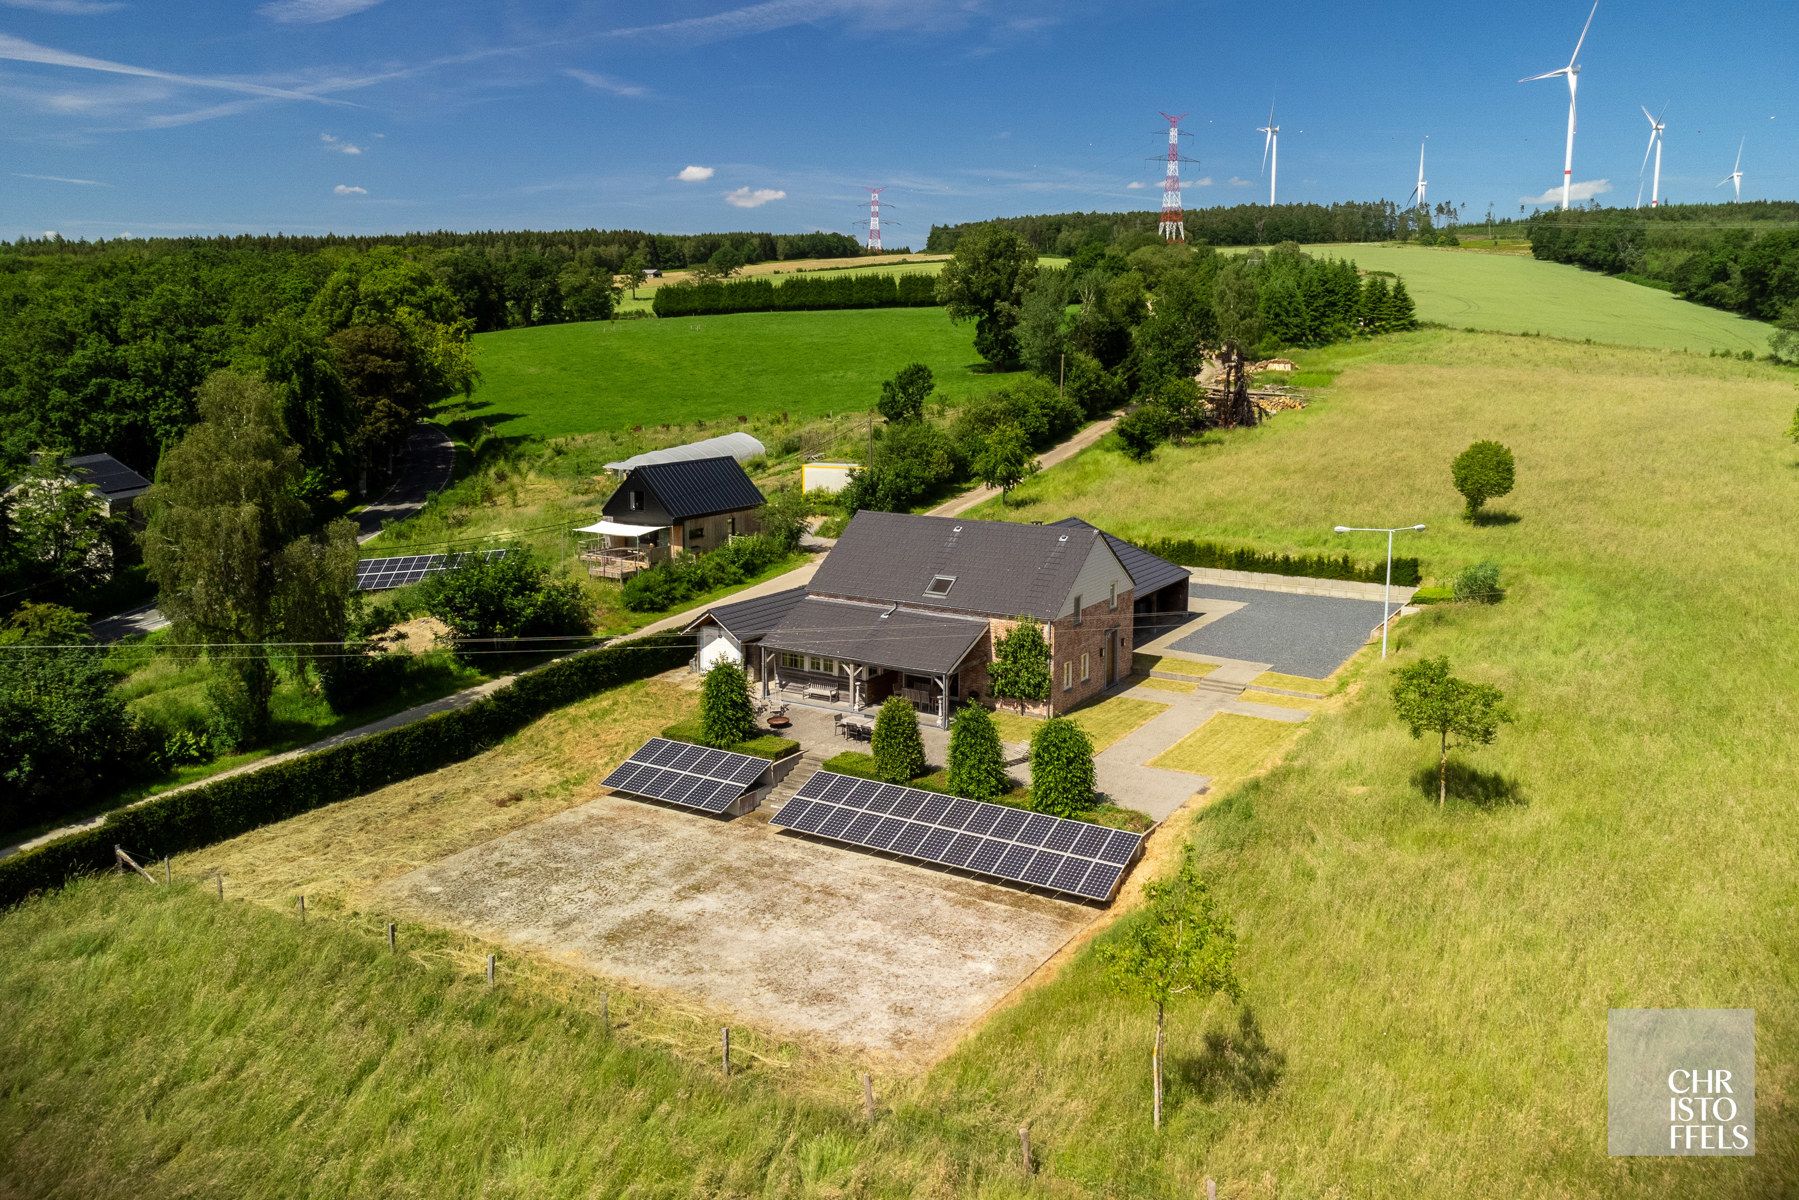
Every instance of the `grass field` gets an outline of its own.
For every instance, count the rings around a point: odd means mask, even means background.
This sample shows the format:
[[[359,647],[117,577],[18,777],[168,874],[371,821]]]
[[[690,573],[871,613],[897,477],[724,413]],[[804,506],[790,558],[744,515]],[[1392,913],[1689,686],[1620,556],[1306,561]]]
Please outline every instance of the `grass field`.
[[[1268,671],[1257,676],[1249,682],[1251,687],[1262,687],[1301,692],[1322,696],[1330,693],[1335,686],[1331,681]]]
[[[1241,700],[1302,711],[1315,711],[1321,702],[1319,698],[1296,696],[1250,688],[1242,694]]]
[[[1151,766],[1217,777],[1236,778],[1251,773],[1275,756],[1298,735],[1300,727],[1294,724],[1229,713],[1218,713],[1149,763]]]
[[[1799,650],[1791,559],[1795,451],[1781,436],[1794,406],[1793,376],[1764,364],[1435,330],[1307,357],[1340,373],[1307,410],[1134,464],[1101,447],[1025,482],[1005,516],[1028,521],[1076,512],[1121,535],[1191,533],[1273,549],[1342,548],[1330,525],[1427,521],[1413,547],[1437,577],[1484,557],[1500,562],[1507,598],[1495,606],[1438,605],[1398,623],[1393,659],[1352,661],[1340,697],[1306,721],[1284,763],[1240,789],[1221,789],[1190,826],[1204,871],[1239,933],[1244,1006],[1184,1001],[1170,1011],[1170,1112],[1159,1137],[1147,1121],[1150,1011],[1117,998],[1089,945],[1078,946],[924,1075],[878,1079],[882,1119],[860,1126],[854,1063],[781,1051],[725,1086],[679,1035],[603,1038],[586,1001],[547,1006],[516,990],[484,996],[470,970],[386,957],[370,913],[361,933],[125,878],[92,882],[1,916],[0,1017],[11,1034],[0,1075],[0,1194],[68,1196],[348,1194],[1193,1197],[1210,1174],[1227,1200],[1394,1195],[1480,1200],[1687,1196],[1755,1200],[1799,1189],[1799,840],[1791,749]],[[1757,1009],[1757,1155],[1750,1159],[1631,1159],[1606,1156],[1606,1010],[1635,1006],[1743,1006]],[[1425,654],[1446,654],[1460,673],[1504,687],[1520,716],[1492,746],[1463,755],[1455,801],[1439,812],[1420,784],[1434,761],[1391,717],[1390,671]],[[1520,464],[1509,524],[1464,524],[1446,464],[1481,435],[1511,444]],[[492,800],[441,773],[412,783],[408,829]],[[1017,1127],[1029,1122],[1040,1173],[1028,1182],[1016,1168]],[[559,736],[576,748],[600,726],[572,708]],[[318,830],[311,851],[328,871],[340,851]],[[384,838],[390,815],[370,809],[365,836]],[[440,852],[432,841],[375,866]],[[265,862],[289,856],[272,827]],[[533,763],[529,732],[507,749]],[[357,833],[340,805],[338,841]]]
[[[1140,652],[1133,654],[1133,670],[1141,675],[1156,670],[1197,679],[1209,675],[1217,669],[1216,664],[1199,662],[1172,656],[1163,656]]]
[[[475,339],[475,357],[482,378],[467,418],[488,423],[504,436],[548,436],[706,421],[714,434],[737,426],[737,417],[786,412],[796,417],[872,410],[882,382],[913,361],[932,368],[940,391],[951,400],[994,385],[1005,377],[989,375],[973,347],[973,324],[954,325],[940,308],[742,314],[681,319],[563,324],[482,334]]]
[[[1613,344],[1707,352],[1721,350],[1767,355],[1770,325],[1679,299],[1669,293],[1566,265],[1539,261],[1526,255],[1465,249],[1383,244],[1345,244],[1304,247],[1310,252],[1353,259],[1362,269],[1389,271],[1403,277],[1421,320],[1459,328],[1535,334]]]

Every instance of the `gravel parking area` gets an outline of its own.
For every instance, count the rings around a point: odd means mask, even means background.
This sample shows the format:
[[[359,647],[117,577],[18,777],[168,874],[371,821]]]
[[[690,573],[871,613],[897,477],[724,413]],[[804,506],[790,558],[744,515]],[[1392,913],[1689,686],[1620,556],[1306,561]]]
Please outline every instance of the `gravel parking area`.
[[[1381,623],[1383,608],[1381,602],[1195,583],[1190,587],[1191,607],[1203,613],[1209,601],[1242,606],[1172,642],[1170,648],[1198,655],[1267,663],[1277,672],[1321,679],[1329,676],[1366,642]]]
[[[844,1046],[925,1059],[985,1012],[1097,915],[1093,909],[777,833],[762,810],[732,821],[719,821],[618,797],[605,796],[416,870],[383,886],[380,899],[398,910],[499,942],[526,947],[615,979],[676,993],[743,1022],[789,1036],[827,1038]]]

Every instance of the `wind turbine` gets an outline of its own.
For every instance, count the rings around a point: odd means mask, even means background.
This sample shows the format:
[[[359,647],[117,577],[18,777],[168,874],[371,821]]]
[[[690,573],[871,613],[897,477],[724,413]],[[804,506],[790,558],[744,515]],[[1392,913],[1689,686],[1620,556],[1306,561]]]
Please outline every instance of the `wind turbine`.
[[[1416,198],[1419,208],[1423,209],[1426,205],[1426,193],[1428,185],[1424,172],[1425,144],[1428,140],[1427,134],[1425,140],[1421,142],[1417,183],[1411,196]],[[1407,197],[1409,206],[1411,197]]]
[[[1643,176],[1644,170],[1648,165],[1651,150],[1653,150],[1655,160],[1651,193],[1652,208],[1659,206],[1659,179],[1661,171],[1663,135],[1665,122],[1650,114],[1646,107],[1641,108],[1650,125],[1651,130],[1642,166],[1639,171],[1639,189],[1636,206],[1640,208]]]
[[[1715,186],[1721,187],[1726,183],[1733,184],[1735,201],[1740,203],[1741,183],[1743,173],[1740,168],[1743,145],[1746,140],[1746,136],[1740,141],[1733,171]]]
[[[1576,96],[1580,67],[1578,57],[1597,7],[1598,0],[1595,1],[1568,64],[1564,67],[1520,80],[1521,83],[1562,76],[1566,78],[1570,97],[1570,102],[1568,114],[1561,208],[1566,211],[1570,203],[1573,149],[1576,127]]]
[[[1276,202],[1276,182],[1278,167],[1278,134],[1281,128],[1274,122],[1274,107],[1272,102],[1267,126],[1258,127],[1257,131],[1265,133],[1264,159],[1263,168],[1268,171],[1270,182],[1270,194],[1269,205],[1272,209]]]

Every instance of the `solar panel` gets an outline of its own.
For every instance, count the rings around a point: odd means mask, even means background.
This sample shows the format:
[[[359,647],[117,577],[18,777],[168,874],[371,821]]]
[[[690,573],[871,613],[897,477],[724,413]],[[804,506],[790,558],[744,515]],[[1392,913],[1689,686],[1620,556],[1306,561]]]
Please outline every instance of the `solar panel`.
[[[418,582],[427,575],[456,568],[470,555],[488,558],[502,557],[510,553],[507,548],[490,550],[428,555],[417,555],[361,560],[357,563],[356,582],[358,590],[366,591],[387,590]]]
[[[653,737],[603,780],[602,786],[621,794],[664,801],[713,814],[722,813],[749,791],[770,767],[766,759]],[[840,810],[822,803],[813,805],[820,820]],[[794,811],[797,821],[804,809]]]
[[[1142,835],[1015,808],[819,771],[771,819],[783,828],[1089,899],[1109,902],[1126,870],[1141,850]]]

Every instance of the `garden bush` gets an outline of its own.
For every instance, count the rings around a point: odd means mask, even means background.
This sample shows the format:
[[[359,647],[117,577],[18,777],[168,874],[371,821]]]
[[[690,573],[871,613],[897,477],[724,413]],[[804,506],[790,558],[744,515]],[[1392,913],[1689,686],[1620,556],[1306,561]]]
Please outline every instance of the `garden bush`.
[[[977,704],[965,704],[957,713],[952,723],[949,749],[948,786],[953,793],[968,799],[993,800],[1005,793],[1009,785],[1001,742],[993,719],[986,709]]]
[[[704,554],[685,554],[671,558],[633,576],[623,585],[622,598],[626,608],[635,612],[659,612],[669,610],[712,590],[741,584],[779,562],[792,550],[774,536],[758,534],[739,538]]]
[[[1379,583],[1385,580],[1386,562],[1358,564],[1347,555],[1273,553],[1188,539],[1164,539],[1148,539],[1138,543],[1143,549],[1172,562],[1191,567]],[[1392,583],[1402,586],[1416,586],[1421,582],[1422,560],[1412,557],[1395,557],[1392,561]]]
[[[1496,562],[1484,561],[1463,569],[1455,578],[1453,584],[1453,598],[1460,602],[1495,603],[1502,598],[1503,593],[1500,584],[1500,568]]]
[[[755,715],[749,698],[747,679],[742,667],[733,662],[721,660],[715,663],[704,675],[701,694],[701,733],[704,744],[722,748],[742,742],[751,736],[755,728]]]
[[[454,568],[428,575],[418,586],[418,601],[422,610],[445,622],[461,639],[489,639],[586,633],[591,623],[578,583],[555,579],[522,548],[515,547],[505,554],[466,553]]]
[[[894,695],[885,701],[878,712],[871,739],[871,749],[879,776],[888,782],[904,784],[925,773],[926,761],[915,709],[906,699]]]
[[[1031,773],[1031,807],[1037,811],[1064,817],[1078,817],[1092,809],[1096,803],[1094,753],[1090,738],[1078,725],[1066,718],[1050,718],[1033,730],[1030,753]]]

